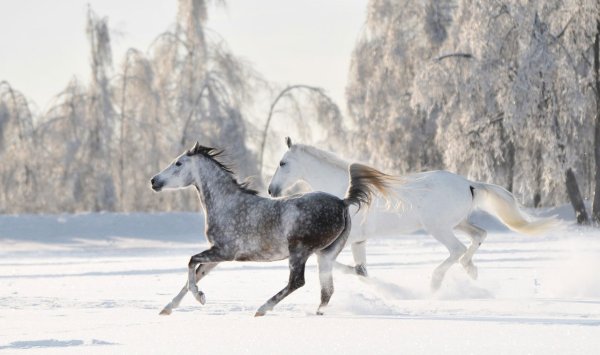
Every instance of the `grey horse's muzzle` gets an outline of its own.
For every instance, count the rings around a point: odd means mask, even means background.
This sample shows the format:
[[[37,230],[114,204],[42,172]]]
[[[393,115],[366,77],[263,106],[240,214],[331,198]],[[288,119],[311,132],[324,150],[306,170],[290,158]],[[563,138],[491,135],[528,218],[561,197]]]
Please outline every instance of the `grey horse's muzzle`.
[[[156,175],[155,177],[154,177],[150,180],[152,189],[157,192],[159,192],[162,188],[164,186],[164,182],[161,181],[157,179]]]

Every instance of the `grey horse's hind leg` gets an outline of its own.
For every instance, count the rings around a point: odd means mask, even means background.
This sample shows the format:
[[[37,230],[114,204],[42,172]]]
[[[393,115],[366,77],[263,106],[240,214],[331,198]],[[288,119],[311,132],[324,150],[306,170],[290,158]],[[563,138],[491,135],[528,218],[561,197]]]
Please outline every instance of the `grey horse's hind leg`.
[[[345,245],[348,233],[345,229],[340,236],[330,245],[326,248],[316,253],[317,255],[319,277],[321,288],[321,302],[316,313],[318,315],[323,315],[323,310],[328,304],[334,291],[332,272],[333,265],[335,260]]]
[[[180,303],[183,298],[188,292],[188,286],[186,281],[186,283],[180,292],[173,299],[169,304],[167,304],[159,314],[162,315],[168,315],[172,313],[172,309],[179,307]],[[212,263],[210,264],[200,264],[196,270],[196,282],[197,282],[209,273],[212,269],[218,265],[218,263]]]
[[[290,250],[289,266],[290,270],[288,285],[275,295],[259,308],[255,314],[255,317],[263,316],[282,300],[294,291],[305,284],[304,274],[306,262],[311,253],[307,249],[299,250]]]

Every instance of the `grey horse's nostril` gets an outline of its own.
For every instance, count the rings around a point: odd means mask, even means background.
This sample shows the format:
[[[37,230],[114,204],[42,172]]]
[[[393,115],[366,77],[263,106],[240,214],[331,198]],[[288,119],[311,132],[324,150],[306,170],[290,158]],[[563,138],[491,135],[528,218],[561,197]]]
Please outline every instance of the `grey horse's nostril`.
[[[151,184],[154,184],[155,182],[155,178],[153,178],[150,180]]]
[[[271,195],[271,190],[269,187],[268,192],[268,194]]]

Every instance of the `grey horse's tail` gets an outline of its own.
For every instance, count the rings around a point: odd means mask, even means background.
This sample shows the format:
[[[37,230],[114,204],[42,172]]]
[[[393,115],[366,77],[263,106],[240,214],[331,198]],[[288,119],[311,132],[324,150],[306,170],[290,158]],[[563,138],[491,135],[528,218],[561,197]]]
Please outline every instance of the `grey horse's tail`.
[[[354,163],[349,166],[350,178],[350,185],[346,194],[344,201],[347,206],[352,205],[356,205],[359,209],[364,205],[370,205],[371,202],[374,195],[378,193],[385,197],[389,196],[390,184],[395,178],[368,166],[358,163]]]

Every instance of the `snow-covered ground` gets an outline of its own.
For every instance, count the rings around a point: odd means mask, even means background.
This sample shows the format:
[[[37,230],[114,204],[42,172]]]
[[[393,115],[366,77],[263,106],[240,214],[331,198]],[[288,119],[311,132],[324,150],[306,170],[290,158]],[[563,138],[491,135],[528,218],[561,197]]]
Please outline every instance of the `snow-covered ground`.
[[[528,237],[509,232],[496,224],[483,220],[491,232],[474,260],[479,269],[479,280],[471,281],[459,265],[451,269],[440,291],[434,294],[429,291],[430,273],[447,255],[445,249],[430,236],[419,234],[388,236],[370,240],[368,246],[369,280],[338,272],[334,274],[336,290],[325,316],[314,315],[320,296],[315,260],[311,259],[306,271],[307,284],[289,297],[264,318],[254,318],[253,314],[260,305],[285,285],[288,275],[287,262],[222,264],[199,284],[208,301],[204,307],[188,296],[171,316],[159,316],[158,312],[184,286],[189,256],[205,248],[201,215],[192,213],[170,214],[92,214],[53,216],[0,216],[0,353],[146,354],[229,353],[292,354],[326,353],[361,354],[384,353],[417,354],[600,354],[600,232],[592,229],[569,228],[544,237]],[[343,262],[351,262],[350,252],[346,249],[338,259]]]

